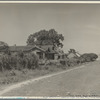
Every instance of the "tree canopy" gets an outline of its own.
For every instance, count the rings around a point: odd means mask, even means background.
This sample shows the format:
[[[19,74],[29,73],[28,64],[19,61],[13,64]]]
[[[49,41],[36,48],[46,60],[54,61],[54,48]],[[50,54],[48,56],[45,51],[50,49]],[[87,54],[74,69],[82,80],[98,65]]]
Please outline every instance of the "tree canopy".
[[[8,49],[9,45],[8,47],[8,44],[2,41],[0,41],[0,50],[3,49]]]
[[[62,34],[58,34],[56,30],[55,32],[55,29],[50,29],[49,31],[45,30],[40,30],[40,31],[29,35],[28,39],[27,40],[27,45],[50,45],[51,44],[55,46],[59,46],[63,47],[63,45],[61,41],[65,40],[64,39],[64,36]]]
[[[80,58],[85,58],[83,59],[87,62],[91,61],[95,61],[98,57],[98,55],[94,53],[86,53],[82,55],[81,54]]]

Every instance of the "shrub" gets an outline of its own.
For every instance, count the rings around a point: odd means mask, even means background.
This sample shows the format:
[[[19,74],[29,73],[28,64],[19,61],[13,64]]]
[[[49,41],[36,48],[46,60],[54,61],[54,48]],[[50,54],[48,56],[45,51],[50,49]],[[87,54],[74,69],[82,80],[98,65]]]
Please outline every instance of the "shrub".
[[[17,53],[17,57],[18,55],[21,59],[22,58],[25,56],[23,51],[20,51]]]
[[[72,57],[74,58],[60,60],[60,62],[62,65],[69,66],[75,66],[81,64],[81,61],[79,57]]]
[[[38,57],[34,54],[31,54],[31,53],[27,55],[26,58],[26,63],[28,64],[26,64],[29,69],[34,69],[38,67],[39,65],[39,61]]]
[[[60,60],[60,62],[62,65],[69,66],[74,66],[87,62],[94,61],[99,57],[97,55],[93,53],[89,53],[89,54],[86,53],[84,54],[79,57],[72,57],[74,58]]]
[[[79,64],[80,64],[80,60],[77,58],[71,58],[67,60],[68,67],[69,66],[75,66]]]
[[[5,69],[9,70],[15,67],[17,62],[16,63],[16,58],[14,56],[8,55],[4,54],[6,55],[2,55],[0,58],[0,66],[1,70]]]
[[[98,57],[99,56],[93,53],[86,53],[82,55],[81,56],[81,57],[79,58],[84,59],[85,62],[95,61]]]
[[[12,55],[14,54],[10,55],[6,54],[1,56],[0,59],[0,70],[3,70],[1,71],[6,70],[16,69],[20,70],[24,68],[33,69],[37,68],[39,66],[38,63],[38,58],[35,54],[31,54],[31,53],[27,55],[23,53],[19,52],[21,53],[16,54],[18,55]]]
[[[67,61],[65,60],[60,60],[60,64],[64,65],[64,67],[67,63]]]

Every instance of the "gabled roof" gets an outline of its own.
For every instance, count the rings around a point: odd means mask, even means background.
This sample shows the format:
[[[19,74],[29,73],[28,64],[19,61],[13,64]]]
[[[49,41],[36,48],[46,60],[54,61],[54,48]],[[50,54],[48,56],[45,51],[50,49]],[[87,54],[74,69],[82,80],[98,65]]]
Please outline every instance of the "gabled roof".
[[[15,52],[22,51],[26,52],[31,50],[34,49],[38,49],[42,51],[46,51],[44,50],[43,49],[38,47],[39,46],[10,46],[9,49],[10,51]]]
[[[31,45],[29,46],[9,46],[9,50],[12,52],[16,52],[20,51],[27,52],[32,50],[37,49],[43,52],[52,53],[60,54],[60,55],[64,53],[58,50],[53,48],[53,45],[41,45],[43,46],[37,45],[39,46],[33,45],[35,46]],[[3,51],[4,51],[4,49],[2,50]],[[0,51],[1,51],[1,50],[0,50]]]
[[[43,46],[39,45],[38,46],[43,49],[49,53],[57,53],[57,51],[53,49],[53,45],[41,45]]]
[[[77,53],[69,52],[71,53],[67,53],[67,56],[71,54],[75,55],[76,57],[77,55]]]
[[[37,46],[45,50],[48,50],[48,47],[51,51],[53,46],[54,45],[41,45],[43,46],[39,45]]]
[[[73,54],[73,57],[80,57],[80,55],[76,52],[70,52],[65,55],[68,57],[72,54]]]
[[[55,47],[52,45],[41,45],[43,46],[39,45],[38,46],[43,49],[49,53],[55,53],[60,55],[64,55],[64,52],[61,50],[57,48],[53,48]]]

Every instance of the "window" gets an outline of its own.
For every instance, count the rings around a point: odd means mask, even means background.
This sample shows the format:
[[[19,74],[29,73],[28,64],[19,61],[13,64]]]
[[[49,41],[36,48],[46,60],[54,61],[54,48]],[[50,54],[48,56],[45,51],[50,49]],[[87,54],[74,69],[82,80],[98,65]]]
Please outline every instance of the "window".
[[[39,59],[43,59],[43,53],[41,52],[37,52],[37,53],[39,57]]]

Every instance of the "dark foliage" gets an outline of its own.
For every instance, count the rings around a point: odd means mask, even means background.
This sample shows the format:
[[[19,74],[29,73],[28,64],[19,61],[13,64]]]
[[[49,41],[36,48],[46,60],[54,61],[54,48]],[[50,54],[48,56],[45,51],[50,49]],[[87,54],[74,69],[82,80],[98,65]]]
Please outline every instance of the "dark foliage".
[[[62,48],[63,44],[59,41],[63,41],[64,40],[64,36],[62,34],[58,34],[54,29],[50,29],[49,31],[45,30],[42,30],[33,34],[30,35],[27,40],[27,44],[30,45],[35,45],[33,44],[38,45],[52,45],[50,44],[57,46],[61,46]]]
[[[71,67],[69,66],[74,66],[82,64],[82,63],[95,61],[98,57],[99,56],[93,53],[87,53],[89,54],[86,53],[84,54],[79,57],[72,57],[74,58],[60,60],[60,63],[63,65],[68,66]]]
[[[93,53],[86,53],[80,56],[82,57],[79,57],[85,61],[83,62],[87,62],[94,61],[98,58],[98,55]]]
[[[6,54],[1,56],[0,59],[0,70],[2,71],[7,70],[16,69],[20,70],[26,68],[30,69],[34,69],[38,67],[39,66],[38,63],[38,57],[34,54],[29,54],[27,55],[22,52],[18,52],[18,54],[16,55],[11,54],[11,55]]]

